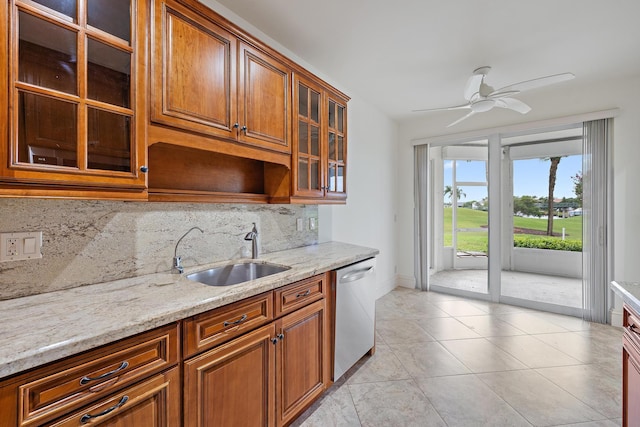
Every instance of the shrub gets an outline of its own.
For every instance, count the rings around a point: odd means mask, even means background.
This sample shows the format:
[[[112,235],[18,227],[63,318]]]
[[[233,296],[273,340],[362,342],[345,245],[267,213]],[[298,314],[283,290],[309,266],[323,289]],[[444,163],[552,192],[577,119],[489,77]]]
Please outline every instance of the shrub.
[[[562,240],[557,238],[547,237],[516,236],[515,236],[514,237],[514,247],[529,248],[571,251],[582,252],[582,241]]]

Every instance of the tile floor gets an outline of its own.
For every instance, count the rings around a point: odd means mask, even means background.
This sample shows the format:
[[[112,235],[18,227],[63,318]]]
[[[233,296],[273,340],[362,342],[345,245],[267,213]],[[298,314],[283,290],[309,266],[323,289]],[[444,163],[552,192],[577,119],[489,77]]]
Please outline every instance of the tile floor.
[[[581,319],[435,293],[398,288],[377,301],[376,355],[362,359],[327,391],[324,396],[294,422],[293,426],[422,426],[563,426],[604,427],[621,425],[621,351],[622,329],[586,322]]]

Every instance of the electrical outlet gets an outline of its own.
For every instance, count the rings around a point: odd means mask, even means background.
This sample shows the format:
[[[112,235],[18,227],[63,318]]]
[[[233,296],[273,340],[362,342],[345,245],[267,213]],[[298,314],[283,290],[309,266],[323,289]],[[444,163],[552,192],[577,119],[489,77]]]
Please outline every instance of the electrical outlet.
[[[316,230],[317,226],[317,218],[313,217],[309,218],[309,229],[312,230]]]
[[[39,232],[24,232],[0,233],[0,261],[15,261],[20,260],[42,258],[41,250],[42,242],[42,232],[38,231]]]
[[[9,256],[13,256],[17,255],[18,251],[17,245],[18,243],[18,239],[16,238],[9,238],[7,240],[6,255]]]
[[[297,231],[304,231],[304,223],[302,218],[297,218],[296,223],[296,227]]]

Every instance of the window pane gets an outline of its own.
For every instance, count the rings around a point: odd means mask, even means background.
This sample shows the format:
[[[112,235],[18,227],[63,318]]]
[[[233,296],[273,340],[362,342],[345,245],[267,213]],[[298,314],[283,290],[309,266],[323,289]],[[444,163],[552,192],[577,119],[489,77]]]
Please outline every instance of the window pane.
[[[299,150],[300,153],[308,154],[308,126],[306,122],[300,121],[299,124],[298,140]]]
[[[329,145],[329,149],[328,158],[331,160],[336,160],[335,139],[335,134],[332,132],[330,132],[328,141]]]
[[[337,170],[336,185],[336,191],[340,192],[344,192],[345,191],[344,186],[344,166],[338,166]]]
[[[96,169],[131,172],[131,117],[92,108],[88,108],[88,168],[92,169]]]
[[[319,122],[319,116],[320,98],[320,94],[316,92],[312,91],[311,92],[311,112],[310,117],[313,121],[318,122]]]
[[[344,139],[342,136],[338,136],[338,148],[337,152],[338,158],[337,160],[340,161],[344,161]]]
[[[129,108],[130,104],[130,86],[131,64],[131,55],[127,53],[92,39],[88,39],[88,67],[87,72],[88,98],[124,107]]]
[[[335,192],[336,190],[336,166],[334,165],[330,165],[329,170],[329,191],[331,191]]]
[[[335,109],[336,105],[335,102],[331,101],[329,103],[329,127],[334,128],[335,128]]]
[[[311,126],[311,154],[317,156],[319,156],[319,128],[316,126]]]
[[[338,109],[337,125],[339,133],[344,131],[344,119],[343,121],[344,113],[344,107],[338,106],[337,111]]]
[[[101,0],[88,0],[87,9],[87,19],[88,25],[98,28],[108,33],[127,41],[131,41],[131,13],[130,0],[111,0],[107,1]]]
[[[299,104],[298,107],[299,115],[305,117],[309,117],[308,106],[308,88],[302,84],[299,84],[298,95]]]
[[[316,160],[311,160],[310,163],[310,179],[311,177],[310,188],[313,189],[319,189],[319,184],[320,180],[319,173],[319,162]]]
[[[38,3],[72,18],[75,20],[76,16],[76,0],[34,0]]]
[[[20,11],[19,18],[19,52],[18,79],[23,82],[61,91],[73,94],[77,93],[76,73],[77,67],[77,52],[76,33]]]
[[[309,189],[308,170],[308,163],[306,159],[299,159],[298,174],[298,189]]]
[[[73,167],[77,167],[77,105],[75,104],[25,92],[19,92],[18,162],[27,163],[37,163]]]

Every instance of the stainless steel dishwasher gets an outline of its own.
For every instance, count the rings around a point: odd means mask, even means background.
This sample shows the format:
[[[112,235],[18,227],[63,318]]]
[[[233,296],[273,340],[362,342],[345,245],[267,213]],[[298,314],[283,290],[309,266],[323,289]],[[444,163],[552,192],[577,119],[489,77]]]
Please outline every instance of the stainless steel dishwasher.
[[[375,324],[375,299],[376,277],[375,273],[376,263],[375,257],[346,267],[336,271],[335,343],[334,380],[338,379],[374,346]]]

